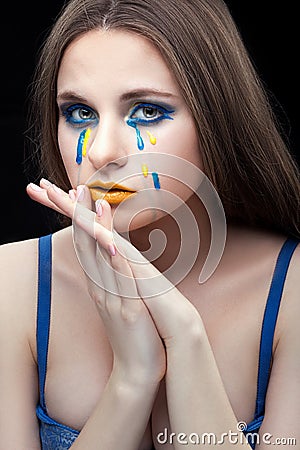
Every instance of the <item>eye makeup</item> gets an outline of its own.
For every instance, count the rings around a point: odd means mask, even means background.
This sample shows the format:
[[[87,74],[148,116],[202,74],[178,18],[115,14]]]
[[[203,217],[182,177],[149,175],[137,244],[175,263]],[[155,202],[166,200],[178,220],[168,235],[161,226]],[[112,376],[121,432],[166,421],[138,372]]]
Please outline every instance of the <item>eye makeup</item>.
[[[87,130],[83,130],[80,134],[78,139],[77,146],[77,151],[76,162],[79,166],[82,162],[82,153],[83,147],[86,131]]]
[[[151,132],[147,130],[147,133],[149,137],[150,141],[150,142],[152,145],[156,145],[157,140],[156,139]]]
[[[98,121],[98,118],[94,110],[87,106],[82,104],[67,104],[69,103],[60,105],[60,109],[62,116],[64,116],[66,122],[72,126],[77,127],[82,127],[86,124],[94,123]]]
[[[82,157],[84,156],[85,158],[87,149],[87,143],[91,133],[91,131],[90,129],[86,129],[82,131],[79,136],[77,146],[77,151],[76,162],[79,166],[82,162]]]
[[[161,188],[160,183],[159,177],[157,173],[158,172],[152,172],[152,177],[155,189],[159,190]]]
[[[81,168],[82,158],[86,156],[87,150],[87,143],[89,139],[91,133],[91,129],[84,129],[80,134],[78,139],[77,146],[76,163],[77,163],[79,167],[78,174],[77,185],[81,184],[80,183]]]
[[[84,156],[85,158],[87,151],[87,143],[90,137],[91,131],[92,130],[88,128],[85,133],[82,147],[82,156]]]
[[[144,142],[139,129],[138,128],[137,123],[130,119],[128,119],[127,122],[128,125],[136,130],[137,146],[140,151],[144,149]]]
[[[174,113],[174,110],[163,106],[150,103],[139,103],[134,105],[129,115],[129,119],[137,124],[142,125],[147,125],[156,123],[160,121],[168,119],[169,120],[173,120],[170,114]]]
[[[143,164],[142,167],[142,172],[145,178],[147,178],[148,174],[148,166],[145,164]]]
[[[145,143],[138,126],[152,125],[165,119],[174,120],[170,115],[175,111],[173,109],[167,108],[150,103],[139,103],[134,106],[130,113],[129,117],[126,121],[127,125],[135,129],[137,146],[139,151],[143,151],[145,147]],[[63,105],[60,107],[62,115],[65,116],[67,122],[74,126],[82,127],[82,124],[93,121],[98,119],[94,111],[82,104],[74,104],[72,105]],[[77,143],[76,162],[80,167],[84,158],[87,153],[87,145],[91,132],[91,128],[87,128],[80,132]],[[155,189],[159,190],[161,187],[158,172],[151,172],[153,183]],[[156,145],[157,140],[152,131],[146,130],[151,145]],[[143,176],[147,178],[149,174],[149,170],[147,165],[143,163],[141,167]],[[78,178],[78,184],[80,177],[80,171],[79,169]]]
[[[165,119],[172,120],[174,119],[169,115],[175,112],[174,110],[165,107],[150,103],[137,103],[133,108],[130,113],[129,118],[127,121],[128,126],[134,128],[136,132],[137,146],[141,152],[145,147],[144,141],[139,130],[138,125],[144,126],[147,125],[152,125]],[[159,190],[161,187],[159,177],[157,172],[152,172],[152,176],[153,182],[155,189]],[[156,145],[157,141],[156,137],[148,130],[146,132],[152,145]],[[142,172],[144,177],[147,178],[148,176],[148,168],[146,164],[142,164]]]

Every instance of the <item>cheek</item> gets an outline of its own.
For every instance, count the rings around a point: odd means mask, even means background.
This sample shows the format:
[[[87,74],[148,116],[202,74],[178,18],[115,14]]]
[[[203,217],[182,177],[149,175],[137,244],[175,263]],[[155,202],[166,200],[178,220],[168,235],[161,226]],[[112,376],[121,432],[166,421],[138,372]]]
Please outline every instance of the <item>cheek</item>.
[[[175,119],[173,124],[172,131],[164,134],[157,140],[157,147],[159,151],[180,157],[193,164],[197,167],[202,170],[203,167],[197,132],[196,128],[192,119],[188,117],[184,120],[182,120],[177,124]]]
[[[202,170],[203,165],[200,151],[197,132],[193,122],[191,121],[187,121],[186,124],[181,131],[177,134],[177,144],[176,148],[178,152],[178,156],[190,162],[195,165]]]
[[[78,170],[78,166],[76,163],[76,151],[77,145],[76,136],[70,135],[66,132],[61,129],[61,127],[58,127],[58,142],[61,155],[65,168],[72,186],[76,184]]]
[[[167,169],[172,173],[178,174],[177,178],[165,177],[161,177],[160,181],[163,189],[167,190],[175,194],[185,201],[196,191],[202,178],[203,166],[196,128],[192,119],[188,117],[177,125],[175,121],[172,133],[161,137],[158,141],[157,150],[179,158],[169,158]],[[182,168],[183,163],[181,159],[188,162]]]

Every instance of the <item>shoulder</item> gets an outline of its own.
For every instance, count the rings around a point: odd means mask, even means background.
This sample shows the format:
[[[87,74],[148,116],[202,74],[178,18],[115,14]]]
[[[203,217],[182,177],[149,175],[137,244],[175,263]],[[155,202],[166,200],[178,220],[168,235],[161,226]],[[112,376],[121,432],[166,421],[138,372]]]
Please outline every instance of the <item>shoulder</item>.
[[[276,327],[273,351],[272,367],[271,371],[266,400],[266,407],[265,418],[261,429],[261,433],[267,432],[279,436],[293,436],[297,442],[300,438],[299,425],[300,410],[299,391],[300,361],[300,329],[299,325],[300,311],[300,245],[298,244],[292,255],[286,276]]]
[[[292,254],[286,275],[280,309],[280,314],[283,318],[279,323],[281,334],[290,334],[294,330],[296,333],[300,342],[300,329],[299,325],[300,311],[300,242],[299,242]]]
[[[292,254],[289,266],[287,273],[287,278],[286,283],[287,287],[291,293],[298,293],[298,297],[299,295],[300,279],[300,239],[298,240],[293,240],[295,243],[295,249]]]
[[[26,283],[33,281],[32,278],[36,272],[38,247],[38,239],[27,240],[5,244],[0,246],[0,288],[3,293],[3,289],[15,290],[18,288],[20,292]]]
[[[260,292],[264,292],[262,306],[264,307],[267,296],[273,279],[278,280],[278,275],[282,276],[283,284],[283,290],[281,295],[281,287],[279,282],[275,282],[274,288],[281,296],[280,307],[275,330],[273,350],[277,348],[280,340],[282,342],[293,339],[298,339],[300,344],[300,329],[299,325],[300,311],[300,240],[293,240],[296,245],[285,246],[285,252],[281,252],[288,237],[284,235],[258,230],[245,230],[241,229],[238,233],[236,251],[237,257],[235,263],[240,267],[244,268],[243,273],[247,273],[245,284],[251,294],[251,299],[255,294],[256,290],[261,288]],[[277,274],[274,278],[276,263],[277,265]]]
[[[16,438],[22,448],[38,448],[38,426],[35,414],[35,410],[38,399],[38,380],[36,366],[35,348],[36,314],[36,297],[37,239],[6,244],[0,246],[0,396],[1,400],[0,411],[0,421],[3,425],[1,436],[1,441],[5,442],[10,449],[12,435],[9,430],[16,430]]]
[[[0,248],[0,326],[3,333],[14,333],[20,337],[27,337],[34,336],[36,311],[37,275],[38,239],[32,239],[1,245]]]
[[[33,250],[38,248],[37,247],[38,243],[38,238],[33,238],[35,239],[31,239],[20,241],[19,241],[3,244],[0,247],[0,261],[2,262],[3,259],[8,258],[8,261],[17,257],[22,254],[22,255],[32,253]]]

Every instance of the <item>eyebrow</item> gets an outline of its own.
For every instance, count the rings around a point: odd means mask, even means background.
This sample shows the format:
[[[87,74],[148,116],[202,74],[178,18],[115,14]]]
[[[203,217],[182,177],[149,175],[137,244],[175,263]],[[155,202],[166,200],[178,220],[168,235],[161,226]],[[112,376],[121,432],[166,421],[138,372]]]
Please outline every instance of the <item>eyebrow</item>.
[[[61,100],[76,101],[86,102],[87,101],[86,98],[77,93],[73,91],[71,91],[67,90],[57,94],[57,101]]]
[[[151,96],[161,97],[168,98],[173,98],[177,97],[177,95],[167,92],[155,89],[137,89],[139,90],[135,90],[129,91],[121,95],[120,99],[121,101],[125,101],[132,100],[144,97]]]
[[[135,90],[129,91],[121,95],[120,100],[121,102],[125,102],[129,100],[133,100],[145,97],[155,96],[159,97],[168,98],[173,98],[177,97],[177,95],[167,92],[155,89],[139,89]],[[87,102],[86,98],[75,92],[70,90],[67,90],[57,94],[57,101],[62,100],[74,101]]]

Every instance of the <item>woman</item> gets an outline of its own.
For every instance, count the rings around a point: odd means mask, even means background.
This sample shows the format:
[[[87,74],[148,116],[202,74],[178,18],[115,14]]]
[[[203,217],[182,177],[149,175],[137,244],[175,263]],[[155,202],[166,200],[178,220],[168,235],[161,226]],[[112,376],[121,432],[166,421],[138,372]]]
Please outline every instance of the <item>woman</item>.
[[[225,444],[226,448],[267,448],[278,439],[294,439],[292,448],[299,446],[299,375],[300,371],[298,318],[299,314],[299,173],[277,130],[270,107],[225,5],[219,0],[136,0],[132,1],[72,0],[63,10],[45,44],[36,73],[33,108],[37,146],[48,178],[26,189],[32,199],[62,213],[74,222],[50,236],[2,246],[1,346],[0,395],[1,449],[174,449]],[[219,239],[217,261],[203,283],[198,281],[216,233]],[[168,278],[183,241],[189,250],[185,255],[186,270]],[[190,213],[198,229],[179,234]],[[215,221],[205,207],[213,198],[220,220]],[[149,253],[149,235],[154,250],[164,234],[164,252]],[[184,212],[176,226],[173,214],[183,208]],[[206,197],[201,189],[207,179],[210,191]],[[227,229],[225,234],[222,210],[226,214]]]

